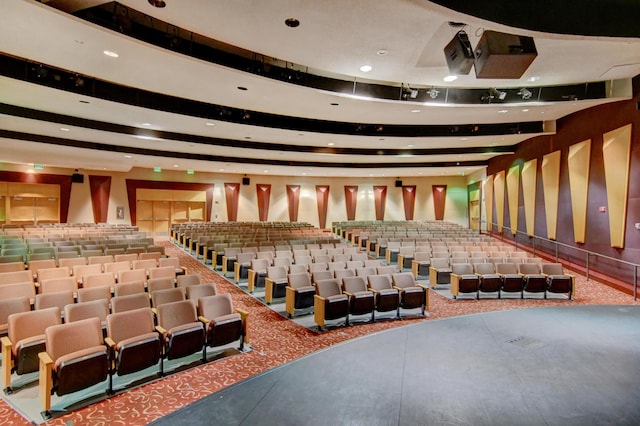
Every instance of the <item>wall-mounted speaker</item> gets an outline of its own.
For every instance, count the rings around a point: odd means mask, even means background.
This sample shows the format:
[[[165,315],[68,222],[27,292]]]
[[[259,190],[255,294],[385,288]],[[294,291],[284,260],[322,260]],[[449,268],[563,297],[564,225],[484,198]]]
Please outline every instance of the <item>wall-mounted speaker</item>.
[[[84,176],[83,174],[75,173],[71,175],[71,182],[74,183],[83,183],[84,181]]]
[[[403,184],[402,180],[396,180],[395,183],[395,187],[402,187],[403,185]]]
[[[242,185],[250,185],[250,178],[248,177],[243,177],[242,180]]]

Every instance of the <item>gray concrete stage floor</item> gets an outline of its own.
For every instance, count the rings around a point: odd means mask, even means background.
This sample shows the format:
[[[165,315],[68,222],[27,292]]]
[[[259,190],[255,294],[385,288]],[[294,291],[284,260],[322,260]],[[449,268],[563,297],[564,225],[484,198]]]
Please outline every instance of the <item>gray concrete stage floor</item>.
[[[519,425],[640,425],[640,306],[574,306],[524,309],[478,314],[419,323],[359,338],[310,355],[224,389],[154,422],[156,426],[181,424],[200,425]]]

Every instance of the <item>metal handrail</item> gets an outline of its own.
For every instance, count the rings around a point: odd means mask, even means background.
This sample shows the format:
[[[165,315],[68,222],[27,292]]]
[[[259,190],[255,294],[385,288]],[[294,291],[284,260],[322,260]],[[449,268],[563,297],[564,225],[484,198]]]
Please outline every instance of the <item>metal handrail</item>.
[[[534,235],[530,235],[522,231],[508,227],[504,225],[500,226],[496,223],[491,222],[492,229],[501,229],[501,231],[485,231],[490,234],[501,234],[501,240],[504,241],[504,231],[506,230],[511,232],[514,236],[513,240],[517,249],[518,246],[517,235],[523,235],[531,239],[532,237],[534,244],[530,246],[533,248],[533,253],[535,256],[535,241],[538,240],[552,244],[555,249],[555,261],[558,262],[558,248],[563,247],[580,252],[585,253],[585,259],[586,279],[589,280],[589,274],[590,270],[589,261],[590,257],[596,257],[609,260],[621,264],[627,265],[633,268],[633,292],[634,300],[637,300],[638,292],[638,268],[640,268],[640,264],[635,263],[587,250],[564,243]],[[481,224],[485,225],[490,224],[486,221],[481,221]]]

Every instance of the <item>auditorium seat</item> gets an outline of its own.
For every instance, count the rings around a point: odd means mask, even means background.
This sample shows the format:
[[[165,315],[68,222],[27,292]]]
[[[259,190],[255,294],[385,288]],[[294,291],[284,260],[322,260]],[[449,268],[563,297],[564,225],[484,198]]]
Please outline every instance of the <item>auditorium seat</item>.
[[[265,279],[267,274],[267,270],[271,265],[271,260],[264,258],[258,258],[250,260],[250,267],[248,271],[248,291],[253,292],[256,287],[265,287]]]
[[[289,318],[292,318],[296,310],[305,309],[312,307],[314,302],[315,289],[312,284],[309,274],[303,272],[303,273],[288,274],[288,285],[286,288],[285,300],[286,308]]]
[[[400,302],[398,289],[393,288],[391,274],[384,274],[380,275],[367,275],[368,287],[375,295],[375,299],[376,311],[381,312],[386,312],[396,310],[396,316],[399,316],[399,304]]]
[[[523,296],[523,289],[524,285],[522,277],[518,272],[517,264],[513,263],[495,263],[496,271],[500,276],[502,281],[501,292],[519,292],[522,298]]]
[[[198,319],[197,315],[196,306],[193,300],[184,300],[180,301],[162,304],[157,307],[157,323],[156,330],[162,335],[163,354],[161,360],[160,374],[164,375],[164,359],[172,360],[188,356],[202,350],[205,343],[205,337],[203,325]]]
[[[518,267],[518,272],[522,275],[524,284],[523,291],[529,293],[542,293],[544,298],[546,298],[547,282],[547,277],[541,273],[541,265],[533,263],[521,263],[517,265]]]
[[[180,275],[176,277],[176,286],[185,288],[191,286],[202,284],[202,276],[198,272],[194,274],[184,275]]]
[[[480,280],[480,284],[479,291],[485,293],[497,293],[497,297],[500,298],[501,282],[500,275],[496,273],[495,269],[495,265],[492,263],[473,263],[474,273],[478,276]]]
[[[287,268],[283,266],[270,266],[267,270],[267,275],[265,279],[265,302],[270,305],[274,298],[281,298],[286,296],[286,288],[288,284],[287,275]]]
[[[39,386],[44,419],[50,418],[51,396],[53,392],[60,396],[76,392],[102,382],[108,377],[109,363],[107,349],[104,343],[101,324],[99,318],[92,318],[48,327],[45,332],[46,344],[46,351],[39,354],[40,361]]]
[[[480,280],[479,276],[474,273],[473,265],[468,263],[454,263],[451,265],[450,284],[450,291],[454,299],[456,299],[460,293],[474,293],[477,300],[479,296]]]
[[[569,299],[571,299],[575,290],[575,275],[566,274],[561,263],[543,263],[541,272],[546,276],[547,282],[547,292],[554,293],[566,293]]]
[[[136,372],[158,364],[162,351],[161,337],[154,329],[154,315],[149,307],[109,314],[106,319],[107,329],[107,336],[105,341],[109,348],[111,363],[109,382],[109,393],[113,393],[113,375],[122,376]]]
[[[345,318],[345,325],[349,325],[349,297],[342,292],[341,282],[337,279],[334,278],[330,279],[324,279],[317,281],[315,285],[316,293],[314,296],[314,321],[320,330],[325,327],[327,320],[333,320]]]
[[[119,283],[114,285],[114,296],[121,296],[140,293],[145,293],[145,286],[143,281],[134,281],[130,282],[124,283]]]
[[[127,311],[142,308],[151,308],[149,295],[145,292],[139,293],[132,294],[113,297],[111,300],[111,309],[112,313],[124,312]]]
[[[220,295],[207,296],[199,298],[197,302],[199,314],[199,320],[204,324],[205,330],[205,339],[206,345],[203,349],[203,362],[206,362],[206,347],[216,347],[226,345],[235,341],[239,340],[239,351],[243,350],[248,327],[248,312],[244,310],[233,307],[232,299],[229,294],[218,294]]]
[[[428,309],[429,297],[428,288],[425,286],[417,283],[410,272],[404,272],[400,273],[396,273],[392,275],[392,281],[393,287],[399,291],[399,307],[403,309],[412,309],[421,308],[421,315],[425,316],[425,309]]]
[[[371,321],[375,321],[375,298],[374,293],[369,290],[367,286],[367,278],[359,275],[354,277],[343,277],[342,280],[343,291],[349,298],[349,313],[352,315],[362,315],[371,313]]]
[[[5,392],[11,393],[11,376],[12,372],[20,375],[34,372],[38,370],[38,354],[45,350],[45,331],[47,327],[61,323],[61,314],[58,308],[49,308],[36,311],[29,311],[18,313],[14,313],[8,316],[8,334],[0,339],[2,343],[2,375]]]

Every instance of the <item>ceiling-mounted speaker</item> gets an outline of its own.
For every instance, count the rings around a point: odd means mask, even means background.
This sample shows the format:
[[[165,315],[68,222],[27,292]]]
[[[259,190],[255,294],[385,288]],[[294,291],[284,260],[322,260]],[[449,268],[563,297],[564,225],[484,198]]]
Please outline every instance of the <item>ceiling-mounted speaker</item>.
[[[396,180],[395,183],[395,187],[402,187],[403,185],[403,184],[402,180]]]
[[[242,185],[250,185],[250,178],[248,177],[243,177],[242,180]]]
[[[469,74],[475,59],[475,55],[467,34],[465,31],[459,30],[450,42],[444,47],[444,52],[449,70],[450,73],[454,75],[465,75]]]
[[[537,56],[537,52],[533,38],[526,36],[522,36],[494,31],[485,30],[475,49],[475,72],[477,78],[506,79],[517,79],[521,77],[533,61]]]
[[[71,175],[71,182],[74,183],[84,183],[84,176],[83,174],[75,173]]]

